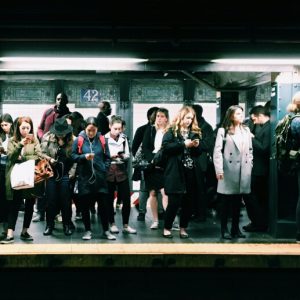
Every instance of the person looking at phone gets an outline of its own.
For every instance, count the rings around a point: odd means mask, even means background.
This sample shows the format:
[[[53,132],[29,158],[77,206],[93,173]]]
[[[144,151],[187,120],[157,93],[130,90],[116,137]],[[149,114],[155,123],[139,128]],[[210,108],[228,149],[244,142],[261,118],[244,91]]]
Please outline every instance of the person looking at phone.
[[[85,228],[85,232],[81,239],[86,240],[90,240],[92,237],[90,213],[90,209],[91,203],[95,203],[95,199],[98,204],[98,212],[100,216],[104,238],[110,240],[114,240],[117,238],[109,232],[107,200],[108,187],[106,178],[110,163],[110,152],[107,143],[103,144],[100,140],[101,133],[98,130],[98,123],[96,117],[88,117],[85,121],[85,129],[79,133],[79,135],[75,140],[72,147],[72,157],[77,164],[78,182],[78,193],[82,214],[82,219]],[[79,137],[84,140],[79,148]]]
[[[67,123],[66,119],[62,118],[56,120],[50,129],[43,137],[41,145],[42,152],[51,164],[54,172],[54,176],[46,181],[46,197],[47,201],[46,212],[46,227],[43,233],[46,236],[51,235],[54,227],[54,221],[57,214],[57,210],[61,210],[62,214],[63,230],[64,233],[67,237],[73,233],[73,226],[71,226],[71,206],[70,187],[69,172],[73,165],[73,160],[71,155],[73,140],[73,136],[72,134],[73,130],[72,126]]]
[[[136,230],[128,225],[129,221],[131,207],[130,202],[130,189],[126,163],[125,163],[130,157],[129,146],[127,138],[123,133],[123,121],[121,117],[112,115],[110,123],[110,131],[104,136],[107,140],[111,159],[111,164],[107,174],[108,194],[109,221],[110,225],[110,233],[119,233],[119,229],[115,223],[114,216],[114,194],[117,189],[118,193],[118,197],[121,197],[123,201],[122,211],[123,233],[130,234],[135,234]]]
[[[168,196],[168,204],[166,211],[163,235],[166,238],[172,238],[171,228],[179,208],[181,206],[180,221],[180,228],[179,235],[181,239],[190,237],[186,231],[191,215],[193,198],[197,196],[197,190],[196,175],[198,171],[195,161],[197,157],[201,154],[200,145],[201,130],[198,126],[194,110],[189,106],[184,106],[179,111],[168,131],[163,135],[162,145],[165,154],[167,158],[166,165],[164,172],[164,186],[165,192]]]
[[[18,215],[19,208],[24,198],[25,200],[25,209],[23,225],[20,238],[25,241],[33,241],[33,237],[28,232],[31,223],[33,212],[33,207],[35,203],[35,198],[32,194],[36,194],[36,190],[42,186],[38,184],[34,189],[14,190],[11,187],[10,175],[13,168],[16,163],[20,163],[32,159],[37,160],[44,157],[41,151],[40,144],[37,138],[34,137],[32,118],[23,116],[16,119],[16,128],[13,137],[8,141],[7,154],[8,157],[6,169],[6,196],[9,203],[8,212],[8,228],[6,238],[1,241],[2,244],[14,243],[14,233]]]
[[[3,114],[0,118],[0,123],[1,127],[0,128],[0,225],[2,228],[0,226],[0,240],[6,237],[7,226],[8,208],[6,197],[5,181],[6,175],[7,153],[7,149],[9,140],[13,135],[14,127],[12,118],[10,114]]]

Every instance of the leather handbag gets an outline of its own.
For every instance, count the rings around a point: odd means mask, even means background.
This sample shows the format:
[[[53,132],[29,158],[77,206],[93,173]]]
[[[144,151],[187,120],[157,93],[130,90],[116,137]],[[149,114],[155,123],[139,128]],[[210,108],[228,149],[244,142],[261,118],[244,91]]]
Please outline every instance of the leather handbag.
[[[37,184],[49,178],[54,176],[54,173],[52,168],[48,160],[46,159],[41,159],[43,160],[39,160],[35,167],[35,170],[34,183]]]

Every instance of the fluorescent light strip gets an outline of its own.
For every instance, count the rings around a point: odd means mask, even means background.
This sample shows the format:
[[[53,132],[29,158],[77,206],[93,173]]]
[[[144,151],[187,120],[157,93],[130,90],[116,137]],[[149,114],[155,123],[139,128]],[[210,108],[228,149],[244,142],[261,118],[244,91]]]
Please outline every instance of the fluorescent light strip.
[[[0,61],[7,62],[48,62],[46,63],[53,62],[69,62],[90,63],[136,63],[148,61],[148,59],[132,58],[122,58],[102,57],[100,58],[98,57],[93,58],[91,57],[86,58],[80,57],[30,57],[0,57]]]
[[[216,59],[212,60],[212,62],[222,64],[228,64],[235,65],[233,64],[240,65],[300,65],[300,58],[296,58],[294,59]]]
[[[100,57],[102,58],[96,57],[94,58],[90,57],[86,58],[80,57],[2,57],[0,60],[0,71],[48,71],[71,70],[75,71],[86,70],[103,70],[101,71],[110,70],[121,71],[130,70],[138,68],[138,63],[148,61],[148,59],[130,58],[116,58],[106,57],[108,58]]]

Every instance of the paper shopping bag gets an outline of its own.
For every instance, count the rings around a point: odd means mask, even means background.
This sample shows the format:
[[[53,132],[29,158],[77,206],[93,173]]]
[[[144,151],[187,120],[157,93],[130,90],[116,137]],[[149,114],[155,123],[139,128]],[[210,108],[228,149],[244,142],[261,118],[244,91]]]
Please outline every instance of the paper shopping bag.
[[[34,179],[35,161],[33,160],[28,160],[22,163],[16,163],[13,168],[11,172],[11,187],[16,190],[33,188],[34,186]]]

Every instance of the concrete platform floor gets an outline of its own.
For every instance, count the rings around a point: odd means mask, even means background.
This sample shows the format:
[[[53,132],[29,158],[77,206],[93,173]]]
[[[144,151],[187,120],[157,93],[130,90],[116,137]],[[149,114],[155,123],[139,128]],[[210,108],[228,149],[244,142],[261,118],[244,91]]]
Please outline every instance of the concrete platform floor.
[[[43,231],[45,227],[45,222],[32,222],[29,232],[34,238],[34,242],[25,242],[19,239],[20,232],[23,219],[23,212],[19,213],[18,223],[15,234],[15,244],[0,245],[0,268],[93,268],[97,267],[129,268],[151,268],[155,267],[172,268],[272,268],[300,268],[300,245],[295,243],[295,239],[275,239],[266,233],[246,233],[246,238],[227,241],[220,239],[220,227],[217,216],[212,216],[205,222],[191,222],[188,231],[190,237],[186,239],[180,239],[178,230],[173,232],[174,236],[171,240],[162,237],[162,222],[158,230],[150,230],[152,219],[151,212],[147,213],[145,222],[137,221],[138,211],[133,207],[131,211],[130,225],[137,229],[137,234],[128,234],[118,233],[116,241],[109,241],[101,237],[101,228],[97,215],[92,215],[92,223],[93,239],[84,242],[81,238],[84,231],[82,221],[74,221],[76,229],[72,236],[64,236],[62,228],[62,224],[57,222],[52,236],[44,236]],[[115,220],[120,230],[122,225],[121,211],[117,209]],[[242,210],[241,227],[249,222],[245,210]]]
[[[178,231],[173,231],[173,239],[164,238],[162,235],[163,227],[163,221],[160,221],[159,230],[151,230],[150,226],[152,223],[152,215],[149,207],[146,217],[145,222],[137,221],[138,210],[132,206],[129,225],[137,230],[137,234],[122,234],[122,218],[120,209],[116,209],[115,221],[121,233],[116,234],[117,241],[109,241],[102,238],[102,231],[100,222],[98,218],[97,214],[91,214],[92,229],[93,237],[91,240],[87,241],[82,240],[82,236],[84,232],[84,227],[81,220],[75,221],[75,213],[73,213],[73,222],[77,228],[71,236],[64,236],[62,223],[56,222],[54,231],[52,236],[44,236],[43,233],[46,225],[46,221],[38,222],[32,222],[28,232],[34,237],[34,242],[23,242],[19,237],[21,231],[23,219],[23,212],[19,212],[19,216],[15,233],[15,241],[14,245],[35,244],[40,244],[44,245],[51,244],[58,244],[62,245],[73,244],[107,244],[111,245],[116,243],[121,244],[181,244],[185,245],[190,244],[214,243],[229,244],[241,244],[249,243],[253,244],[270,243],[295,243],[295,239],[277,239],[273,238],[267,233],[246,233],[246,239],[224,240],[220,239],[220,226],[218,217],[215,215],[208,217],[205,222],[199,222],[191,221],[187,230],[189,237],[188,239],[180,239]],[[244,225],[249,223],[246,211],[243,208],[240,223],[240,229]],[[8,246],[10,245],[0,245],[0,249]],[[230,220],[229,225],[230,228]]]

